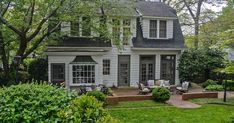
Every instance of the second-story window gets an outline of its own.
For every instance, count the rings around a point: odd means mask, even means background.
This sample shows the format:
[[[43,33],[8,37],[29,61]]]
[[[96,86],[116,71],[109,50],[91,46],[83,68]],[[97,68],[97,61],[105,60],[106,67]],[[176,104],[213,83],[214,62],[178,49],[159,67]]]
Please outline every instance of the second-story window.
[[[90,25],[91,19],[88,17],[82,17],[82,36],[91,36],[91,29]]]
[[[129,19],[125,19],[127,20],[123,20],[123,45],[128,45],[129,44],[129,40],[131,31],[131,20]]]
[[[167,22],[164,20],[160,20],[160,24],[159,35],[160,38],[166,38],[167,36],[166,31],[167,33]]]
[[[113,19],[112,22],[113,23],[112,32],[114,43],[114,44],[118,44],[117,43],[120,39],[120,20],[116,19]]]
[[[150,30],[149,28],[150,33],[149,31],[150,35],[149,33],[150,38],[157,38],[157,20],[150,20]]]
[[[79,36],[79,21],[72,21],[71,24],[71,36]]]

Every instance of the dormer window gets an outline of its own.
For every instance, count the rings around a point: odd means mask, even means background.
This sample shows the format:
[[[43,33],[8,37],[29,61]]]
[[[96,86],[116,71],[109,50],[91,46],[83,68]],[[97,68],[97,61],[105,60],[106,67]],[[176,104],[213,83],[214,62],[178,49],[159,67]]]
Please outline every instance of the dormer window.
[[[150,38],[157,38],[157,20],[150,20]]]
[[[79,25],[79,21],[72,21],[71,24],[71,33],[70,31],[72,37],[73,36],[79,36],[80,35],[79,32],[79,27],[80,29]]]
[[[113,41],[114,45],[120,44],[118,43],[121,42],[122,42],[123,45],[129,45],[129,41],[131,36],[131,19],[117,20],[119,19],[113,19],[112,22],[113,23],[112,30]]]
[[[159,37],[162,38],[166,38],[167,36],[166,32],[168,31],[166,30],[167,28],[166,24],[168,23],[164,20],[160,20],[160,27],[159,32],[160,30],[159,35]]]
[[[82,17],[82,36],[91,36],[91,29],[90,25],[91,19],[88,17]]]
[[[129,40],[131,32],[131,20],[129,19],[125,19],[127,20],[123,20],[123,45],[128,45],[129,44]]]
[[[149,29],[149,38],[167,38],[167,21],[165,20],[150,20]]]

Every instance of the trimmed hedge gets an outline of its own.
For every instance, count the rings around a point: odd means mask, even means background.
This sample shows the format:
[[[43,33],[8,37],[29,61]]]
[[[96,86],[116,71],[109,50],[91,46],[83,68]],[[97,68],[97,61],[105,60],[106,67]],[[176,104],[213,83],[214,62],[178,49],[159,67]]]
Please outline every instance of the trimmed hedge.
[[[45,84],[21,84],[19,85],[14,85],[7,88],[6,87],[1,89],[0,90],[0,121],[3,122],[58,122],[63,120],[60,117],[57,113],[59,112],[66,107],[70,105],[70,101],[77,97],[77,95],[62,88],[58,88]]]
[[[106,95],[103,93],[99,91],[95,90],[93,91],[87,92],[87,96],[91,96],[95,97],[98,101],[105,102],[106,100]]]
[[[208,85],[205,89],[209,91],[222,91],[224,89],[223,86],[224,85]]]
[[[162,102],[164,102],[170,99],[170,92],[167,88],[161,87],[153,89],[152,94],[153,97],[155,101]]]

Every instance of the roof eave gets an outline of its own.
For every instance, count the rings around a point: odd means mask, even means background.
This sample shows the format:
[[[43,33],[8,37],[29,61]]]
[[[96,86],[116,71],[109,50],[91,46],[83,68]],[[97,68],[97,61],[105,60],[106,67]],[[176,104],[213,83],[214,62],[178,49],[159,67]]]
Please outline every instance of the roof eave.
[[[143,48],[133,47],[130,49],[137,51],[144,51],[142,50],[147,51],[163,50],[168,50],[181,51],[186,49],[188,48]]]

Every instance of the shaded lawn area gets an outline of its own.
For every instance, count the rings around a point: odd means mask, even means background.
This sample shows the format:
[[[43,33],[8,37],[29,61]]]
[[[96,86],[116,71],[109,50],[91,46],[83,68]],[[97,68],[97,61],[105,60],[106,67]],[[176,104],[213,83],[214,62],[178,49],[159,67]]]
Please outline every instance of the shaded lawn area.
[[[121,102],[119,105],[107,108],[112,116],[120,120],[121,122],[126,123],[224,123],[228,122],[231,116],[234,115],[234,106],[221,105],[213,104],[205,104],[201,106],[203,107],[196,109],[183,109],[170,106],[166,104],[154,103],[154,101],[136,101],[132,102]],[[146,104],[147,106],[144,105]]]

